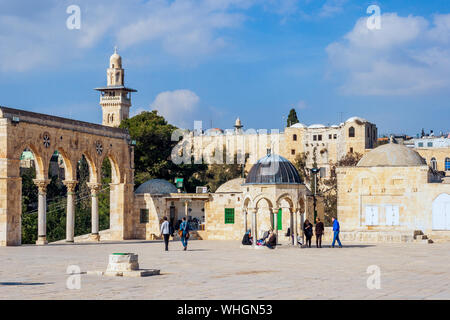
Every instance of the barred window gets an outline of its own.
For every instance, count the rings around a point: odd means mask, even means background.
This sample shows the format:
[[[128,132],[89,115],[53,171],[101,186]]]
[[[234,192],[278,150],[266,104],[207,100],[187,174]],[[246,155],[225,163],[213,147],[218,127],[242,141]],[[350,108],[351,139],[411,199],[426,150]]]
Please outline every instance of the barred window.
[[[149,221],[149,209],[140,209],[140,223],[148,223]]]
[[[234,224],[234,220],[235,216],[234,208],[225,208],[225,224]]]

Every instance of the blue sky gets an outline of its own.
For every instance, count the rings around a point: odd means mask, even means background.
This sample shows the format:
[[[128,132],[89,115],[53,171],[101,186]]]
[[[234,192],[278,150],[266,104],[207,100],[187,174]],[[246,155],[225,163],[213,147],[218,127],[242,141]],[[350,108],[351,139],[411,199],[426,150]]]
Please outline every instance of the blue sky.
[[[230,128],[238,115],[246,128],[283,128],[289,109],[295,106],[301,122],[308,124],[335,124],[352,116],[360,116],[377,124],[380,133],[406,133],[416,135],[421,129],[450,132],[450,1],[440,0],[418,1],[282,0],[226,0],[78,1],[45,0],[39,1],[0,1],[0,105],[99,123],[101,119],[98,93],[92,89],[106,84],[106,70],[114,45],[118,46],[126,71],[125,80],[127,85],[139,91],[133,96],[133,112],[156,109],[177,126],[192,127],[194,120],[202,120],[205,128],[213,127]],[[74,4],[81,8],[81,29],[68,30],[66,7]],[[381,29],[368,30],[366,8],[375,4],[381,9]]]

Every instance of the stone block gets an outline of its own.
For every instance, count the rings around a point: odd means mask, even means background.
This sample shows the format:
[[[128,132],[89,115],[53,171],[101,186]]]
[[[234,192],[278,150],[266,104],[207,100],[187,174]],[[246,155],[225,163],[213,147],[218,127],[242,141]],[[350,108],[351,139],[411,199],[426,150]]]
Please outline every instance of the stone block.
[[[107,272],[118,272],[138,270],[139,268],[138,259],[138,255],[133,253],[127,253],[123,254],[111,254],[109,257],[109,262],[107,268]]]

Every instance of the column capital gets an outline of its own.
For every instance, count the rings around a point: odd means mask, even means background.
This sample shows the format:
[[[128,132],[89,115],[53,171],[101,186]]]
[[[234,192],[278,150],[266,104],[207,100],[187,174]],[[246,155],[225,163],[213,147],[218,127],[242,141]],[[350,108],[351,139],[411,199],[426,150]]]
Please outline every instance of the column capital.
[[[276,207],[272,208],[272,213],[274,214],[278,214],[279,210],[279,208],[274,208]]]
[[[92,197],[93,196],[97,196],[99,190],[101,189],[102,185],[103,184],[95,183],[89,183],[91,182],[87,183],[88,188],[90,189]]]
[[[34,184],[37,186],[40,194],[46,194],[48,184],[52,181],[49,179],[33,179]]]
[[[67,192],[69,193],[73,193],[78,182],[79,181],[73,180],[64,180],[63,183],[67,188]]]
[[[247,208],[248,211],[252,213],[256,214],[257,210],[257,208]]]

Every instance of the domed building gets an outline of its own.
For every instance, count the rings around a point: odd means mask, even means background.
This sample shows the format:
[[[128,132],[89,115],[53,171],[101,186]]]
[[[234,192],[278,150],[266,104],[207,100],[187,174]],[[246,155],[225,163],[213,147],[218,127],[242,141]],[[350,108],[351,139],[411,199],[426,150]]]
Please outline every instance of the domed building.
[[[356,167],[341,167],[337,169],[338,202],[337,207],[341,228],[343,240],[382,241],[414,241],[414,234],[425,234],[429,237],[440,238],[450,227],[450,184],[446,183],[428,167],[424,159],[413,149],[392,142],[378,147],[364,155]]]
[[[279,235],[278,239],[282,242],[290,241],[290,237],[283,237],[289,228],[299,234],[303,222],[306,218],[314,220],[313,201],[312,194],[308,191],[294,165],[287,159],[278,155],[269,154],[256,162],[251,168],[246,178],[233,179],[220,186],[215,193],[211,194],[212,200],[205,203],[207,238],[221,240],[241,240],[245,231],[251,229],[253,234],[257,234],[258,238],[272,227]],[[323,218],[323,210],[318,210],[319,217]]]
[[[195,229],[200,229],[205,220],[204,203],[210,199],[209,194],[201,193],[180,193],[177,188],[173,184],[166,180],[160,179],[151,179],[140,185],[134,192],[134,220],[135,239],[145,239],[149,240],[159,236],[160,232],[160,225],[163,217],[167,216],[174,227],[181,222],[182,217],[187,217],[189,220],[194,221]]]

